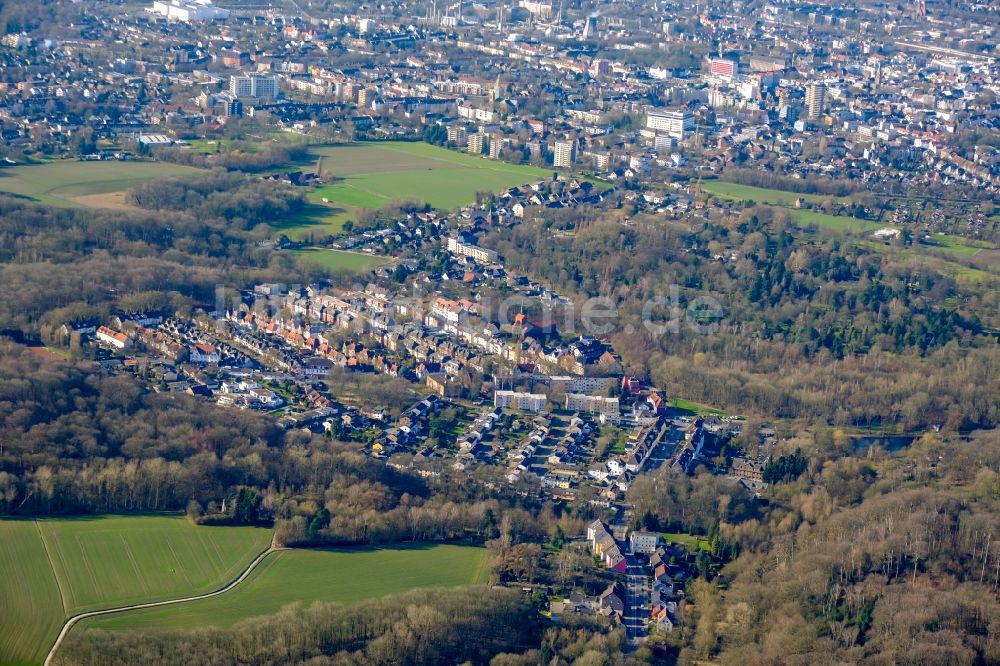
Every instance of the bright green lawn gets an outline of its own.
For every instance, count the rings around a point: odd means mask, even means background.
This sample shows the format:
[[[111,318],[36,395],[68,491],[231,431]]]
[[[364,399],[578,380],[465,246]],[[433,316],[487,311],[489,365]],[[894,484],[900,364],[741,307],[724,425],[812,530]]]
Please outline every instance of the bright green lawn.
[[[298,241],[307,239],[311,233],[316,239],[326,235],[338,235],[343,231],[345,223],[356,218],[358,209],[345,206],[329,205],[310,201],[300,213],[285,218],[272,226],[293,240]]]
[[[488,569],[485,565],[485,550],[477,547],[453,545],[435,545],[409,548],[327,550],[292,550],[275,552],[259,565],[247,580],[230,592],[213,598],[165,608],[135,611],[87,620],[85,626],[105,629],[162,628],[186,629],[208,626],[229,626],[245,618],[274,613],[289,603],[311,604],[317,600],[353,604],[369,599],[386,596],[421,587],[451,587],[485,583]]]
[[[677,409],[690,412],[699,415],[705,416],[709,415],[722,416],[726,414],[717,409],[678,398],[669,398],[668,403]]]
[[[388,262],[386,258],[361,253],[329,249],[307,249],[293,251],[301,260],[322,268],[334,271],[342,271],[361,272],[369,270]]]
[[[835,216],[805,209],[791,209],[790,212],[793,219],[801,225],[815,224],[820,228],[837,231],[855,232],[874,231],[885,226],[877,222],[844,216]]]
[[[974,256],[984,249],[990,249],[992,246],[987,243],[961,237],[944,234],[931,235],[931,242],[928,246],[942,251],[960,256]]]
[[[662,533],[661,535],[668,543],[677,543],[684,546],[690,550],[695,551],[699,549],[709,551],[710,547],[707,539],[690,534],[684,533]]]
[[[271,530],[256,528],[194,526],[182,516],[114,516],[14,521],[0,520],[0,662],[36,662],[44,656],[65,617],[76,612],[208,592],[237,577],[246,565],[270,544]]]
[[[309,194],[309,200],[322,203],[322,199],[326,198],[330,202],[341,205],[362,208],[377,209],[389,203],[391,200],[379,194],[372,193],[356,186],[342,182],[334,184],[321,186]]]
[[[26,165],[0,169],[0,191],[29,197],[43,203],[58,206],[78,206],[73,197],[125,191],[154,178],[177,176],[187,176],[202,173],[200,169],[161,162],[119,161],[90,161],[61,160],[35,165]]]

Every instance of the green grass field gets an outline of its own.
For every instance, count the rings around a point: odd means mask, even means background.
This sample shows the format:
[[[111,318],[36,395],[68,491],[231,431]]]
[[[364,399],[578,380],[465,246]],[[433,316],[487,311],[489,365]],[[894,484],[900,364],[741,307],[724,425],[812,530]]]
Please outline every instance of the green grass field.
[[[707,406],[677,398],[669,398],[668,403],[673,407],[679,410],[702,416],[707,416],[711,415],[718,416],[725,416],[725,413],[720,410]]]
[[[831,198],[835,201],[844,202],[850,200],[844,197],[830,197],[826,195],[804,194],[789,191],[765,188],[734,183],[717,180],[702,181],[701,187],[704,191],[724,198],[740,201],[752,201],[763,204],[782,206],[794,206],[796,199],[800,198],[804,201],[815,203]]]
[[[877,222],[844,216],[835,216],[810,210],[798,209],[791,209],[790,212],[793,219],[800,225],[808,225],[813,224],[822,229],[855,233],[877,230],[885,226]]]
[[[309,202],[301,212],[295,215],[287,217],[271,225],[276,230],[286,235],[291,239],[297,241],[308,240],[311,234],[315,239],[328,235],[336,235],[342,232],[346,223],[351,220],[356,219],[356,209],[345,206],[340,206]]]
[[[26,664],[39,662],[58,632],[64,617],[59,588],[35,522],[30,520],[0,520],[0,664]]]
[[[992,246],[988,243],[945,234],[936,234],[931,237],[929,243],[925,246],[962,257],[969,257],[978,254],[985,249],[992,249]]]
[[[710,547],[709,541],[705,538],[685,533],[662,533],[661,535],[668,543],[677,543],[689,549],[690,551],[695,552],[699,549],[709,551]]]
[[[713,180],[702,182],[702,189],[711,194],[734,201],[751,201],[757,203],[789,208],[793,219],[800,225],[814,224],[823,229],[848,232],[859,232],[872,231],[885,226],[876,222],[845,216],[835,216],[811,210],[794,208],[795,200],[800,198],[804,201],[815,203],[829,199],[844,203],[851,201],[849,197],[831,197],[824,195],[803,194],[781,190],[763,188],[721,181]]]
[[[416,200],[428,203],[435,208],[446,211],[474,202],[478,191],[497,191],[551,177],[551,171],[537,167],[514,165],[457,152],[424,143],[398,142],[373,142],[330,146],[314,146],[310,148],[312,167],[321,156],[323,172],[338,178],[336,182],[318,188],[309,194],[310,202],[330,210],[326,213],[315,211],[297,225],[287,225],[290,238],[301,238],[310,232],[335,234],[341,232],[344,222],[355,217],[360,210],[381,208],[395,201]]]
[[[229,626],[246,618],[274,613],[290,603],[310,604],[317,601],[339,602],[348,605],[421,587],[454,587],[486,583],[488,574],[484,548],[455,545],[423,545],[409,548],[326,550],[290,550],[273,553],[238,587],[224,595],[162,609],[147,609],[86,620],[82,627],[107,629],[186,629],[209,626]]]
[[[299,256],[300,260],[327,270],[338,271],[363,272],[387,263],[387,258],[355,252],[327,249],[307,249],[292,251],[295,255]]]
[[[31,198],[42,203],[64,207],[80,205],[75,199],[84,196],[106,194],[127,190],[154,178],[195,175],[202,172],[195,168],[161,162],[115,161],[86,162],[73,160],[62,160],[34,165],[26,165],[0,169],[0,191]]]
[[[256,528],[194,526],[181,516],[108,516],[59,519],[0,521],[0,663],[38,663],[46,653],[65,617],[78,612],[210,591],[235,578],[250,561],[270,544],[271,530]]]
[[[992,265],[988,266],[989,270],[966,265],[953,261],[949,261],[926,251],[927,247],[916,245],[909,247],[900,247],[879,242],[865,241],[860,245],[891,257],[894,261],[905,262],[922,262],[932,268],[963,282],[982,284],[996,281],[998,277],[997,268]],[[969,254],[955,253],[957,259],[968,258]]]

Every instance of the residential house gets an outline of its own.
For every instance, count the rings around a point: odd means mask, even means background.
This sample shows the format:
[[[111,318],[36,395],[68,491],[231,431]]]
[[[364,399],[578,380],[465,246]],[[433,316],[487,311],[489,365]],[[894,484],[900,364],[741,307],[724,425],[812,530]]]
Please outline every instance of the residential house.
[[[654,552],[659,544],[660,538],[658,534],[650,532],[633,532],[630,536],[630,544],[632,553],[641,553],[650,554]]]
[[[131,340],[123,333],[115,331],[105,326],[100,326],[96,332],[96,336],[100,342],[115,349],[123,350],[131,346]]]
[[[218,351],[213,345],[206,343],[197,343],[190,347],[189,356],[190,362],[200,364],[217,364],[220,360],[220,355]]]

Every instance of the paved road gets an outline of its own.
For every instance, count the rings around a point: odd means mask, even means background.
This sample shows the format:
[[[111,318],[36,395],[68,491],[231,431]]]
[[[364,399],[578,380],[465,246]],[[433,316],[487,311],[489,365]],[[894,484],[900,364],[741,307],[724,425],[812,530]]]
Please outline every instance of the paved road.
[[[627,595],[624,619],[628,638],[634,642],[646,637],[649,612],[647,608],[650,592],[650,581],[636,559],[631,555],[626,557],[627,565]]]
[[[231,590],[247,578],[252,572],[267,556],[276,551],[285,549],[271,546],[256,557],[237,578],[225,586],[215,591],[199,595],[163,601],[137,604],[102,610],[80,613],[69,618],[65,622],[54,644],[50,650],[44,662],[44,666],[51,666],[57,651],[73,626],[82,619],[108,614],[140,609],[164,606],[205,599],[220,595]]]

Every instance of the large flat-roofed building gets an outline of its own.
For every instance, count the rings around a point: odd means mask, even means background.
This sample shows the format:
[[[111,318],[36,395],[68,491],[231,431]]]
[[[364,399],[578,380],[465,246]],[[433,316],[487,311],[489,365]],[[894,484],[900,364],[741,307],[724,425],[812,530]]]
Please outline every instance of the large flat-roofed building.
[[[676,111],[664,109],[650,109],[647,114],[647,128],[662,132],[679,139],[683,139],[685,134],[695,129],[695,118],[689,111]]]
[[[273,99],[277,96],[278,86],[276,77],[251,74],[249,75],[235,75],[230,77],[230,94],[237,99]]]
[[[555,142],[554,149],[554,167],[569,168],[575,163],[576,155],[576,144],[574,141],[563,140]]]
[[[467,136],[467,151],[472,154],[481,155],[484,151],[485,140],[485,135],[481,133],[472,134]]]
[[[547,18],[552,16],[553,12],[553,5],[549,2],[542,2],[534,0],[520,0],[519,6],[532,14],[541,18]]]
[[[584,393],[591,394],[606,391],[608,388],[616,383],[616,379],[611,377],[564,376],[551,376],[549,379],[549,384],[552,391],[561,391],[567,393]]]
[[[749,59],[750,69],[756,72],[762,72],[781,71],[788,68],[788,59],[783,56],[757,55],[751,55]]]
[[[452,125],[447,128],[447,132],[448,142],[461,146],[467,145],[468,133],[465,127],[460,125]]]
[[[165,16],[169,20],[184,22],[206,21],[219,19],[223,20],[229,17],[230,11],[222,8],[214,7],[210,0],[156,0],[148,11]]]
[[[501,391],[495,391],[494,398],[494,403],[495,407],[517,409],[527,411],[540,412],[545,411],[547,398],[544,394],[536,394],[524,392],[519,392],[505,390]]]
[[[714,58],[709,61],[710,72],[714,75],[728,78],[732,78],[736,76],[738,71],[738,66],[736,62],[730,59]]]
[[[583,412],[602,415],[612,419],[618,419],[620,415],[619,399],[600,396],[594,396],[582,394],[566,393],[566,409],[570,411],[579,412]]]
[[[823,83],[817,82],[812,82],[807,87],[805,100],[809,118],[814,119],[819,117],[825,109],[826,93],[826,87]]]
[[[470,257],[480,263],[486,264],[498,262],[499,257],[498,253],[494,250],[483,248],[475,245],[464,243],[453,237],[449,237],[446,244],[446,249],[453,254]]]

